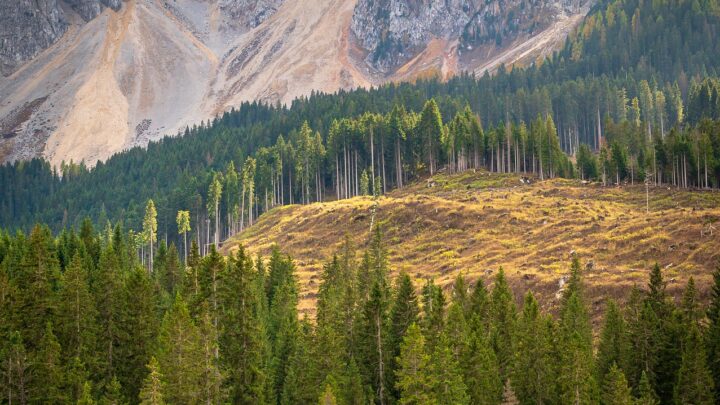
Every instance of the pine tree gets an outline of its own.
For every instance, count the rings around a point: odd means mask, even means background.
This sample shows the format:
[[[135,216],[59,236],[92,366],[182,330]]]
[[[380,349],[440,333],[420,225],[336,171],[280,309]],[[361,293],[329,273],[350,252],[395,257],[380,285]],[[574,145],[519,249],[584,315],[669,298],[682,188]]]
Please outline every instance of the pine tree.
[[[150,361],[147,366],[149,373],[143,382],[139,397],[141,405],[164,405],[165,402],[163,393],[165,389],[163,381],[163,377],[161,373],[159,364],[155,357],[151,357]]]
[[[416,324],[412,324],[408,329],[401,346],[401,353],[398,360],[397,381],[397,387],[400,394],[398,403],[402,405],[407,404],[417,405],[433,403],[435,396],[434,388],[437,382],[433,380],[433,374],[431,371],[430,356],[425,352],[425,340],[419,328]]]
[[[58,293],[57,318],[58,339],[65,354],[65,358],[77,357],[88,367],[92,369],[96,366],[97,334],[97,326],[96,322],[97,312],[94,299],[89,290],[87,271],[80,256],[76,255],[72,260],[62,277],[60,289]]]
[[[77,405],[95,405],[95,401],[92,395],[92,388],[90,382],[86,381],[83,385],[82,392],[80,397],[77,402]]]
[[[607,373],[604,382],[602,396],[602,403],[605,405],[633,405],[634,403],[632,395],[626,379],[622,371],[614,364],[613,364]]]
[[[93,292],[97,303],[98,315],[98,343],[99,361],[102,368],[102,378],[107,385],[117,372],[117,352],[122,341],[126,339],[127,333],[122,327],[123,311],[125,310],[123,276],[118,256],[112,244],[108,244],[101,250],[100,257],[93,285]]]
[[[577,294],[572,294],[568,299],[560,329],[560,362],[558,382],[561,402],[569,404],[588,403],[595,401],[596,395],[596,388],[593,370],[592,337],[589,323],[589,319],[583,304]]]
[[[519,320],[515,342],[512,375],[511,381],[515,393],[520,403],[529,404],[552,403],[555,398],[554,387],[555,374],[551,331],[548,325],[549,320],[545,319],[540,312],[539,305],[530,291],[525,298],[522,315]]]
[[[46,331],[40,343],[32,364],[32,382],[29,387],[30,395],[30,402],[38,403],[55,404],[65,403],[67,400],[63,387],[63,375],[61,355],[61,348],[53,332],[52,325],[49,321],[46,326]]]
[[[201,338],[197,326],[193,323],[186,305],[178,293],[172,306],[166,313],[162,322],[158,337],[158,348],[156,356],[160,367],[164,372],[164,380],[166,384],[165,397],[169,403],[195,403],[199,401],[202,395],[203,375],[202,371],[203,361]]]
[[[505,381],[509,376],[512,359],[512,348],[514,343],[515,328],[517,315],[514,297],[505,277],[504,271],[501,267],[496,277],[490,300],[491,322],[491,337],[494,350],[497,356],[502,380]]]
[[[447,335],[442,333],[438,338],[431,357],[431,373],[434,384],[433,390],[435,397],[434,402],[438,403],[455,404],[470,404],[470,399],[467,392],[467,387],[464,382],[462,372],[460,366],[454,357],[450,347],[450,343]]]
[[[659,400],[651,385],[646,373],[644,371],[641,375],[640,381],[638,387],[638,398],[636,401],[636,405],[659,405]]]
[[[617,366],[622,373],[628,370],[628,357],[630,353],[629,341],[626,329],[625,321],[616,302],[612,299],[608,301],[603,328],[601,333],[596,367],[597,371],[595,375],[597,380],[601,386],[604,385],[605,376],[609,372],[613,365]]]
[[[156,314],[158,304],[154,288],[147,273],[140,268],[136,268],[129,273],[125,284],[124,297],[124,307],[121,330],[125,331],[118,347],[118,372],[117,376],[120,383],[125,390],[127,398],[137,398],[145,376],[143,371],[150,360],[158,331],[159,323]]]
[[[231,403],[256,403],[263,402],[266,388],[267,371],[265,365],[266,336],[257,312],[260,303],[256,287],[252,261],[241,247],[221,275],[221,288],[218,293],[220,326],[219,330],[220,356]]]
[[[410,325],[417,323],[419,311],[417,299],[412,281],[407,273],[403,272],[397,277],[390,316],[389,338],[388,339],[390,356],[388,369],[390,378],[389,385],[393,397],[397,398],[399,394],[396,387],[395,379],[398,366],[397,361],[400,355],[400,349],[405,335]]]
[[[710,304],[707,312],[707,316],[709,323],[706,335],[706,341],[708,356],[708,366],[713,376],[714,382],[716,389],[716,395],[715,399],[716,403],[720,403],[720,266],[718,266],[713,274],[714,283],[711,289],[710,298]]]
[[[149,199],[146,205],[145,214],[143,221],[143,236],[146,242],[149,246],[149,271],[152,272],[153,268],[154,251],[153,250],[154,244],[157,240],[157,211],[154,203],[152,199]]]
[[[318,397],[317,387],[323,382],[316,380],[312,368],[307,365],[317,364],[312,357],[312,351],[311,347],[313,343],[311,326],[304,319],[301,323],[295,344],[295,348],[288,361],[288,368],[283,387],[283,391],[280,404],[285,405],[289,405],[314,402]]]
[[[714,398],[714,384],[711,373],[707,366],[706,354],[704,348],[702,337],[697,325],[691,325],[683,344],[682,359],[681,366],[677,373],[678,379],[674,389],[674,394],[675,402],[679,404],[695,404],[699,405],[715,403]]]
[[[500,403],[503,392],[503,384],[499,372],[497,359],[488,339],[481,332],[474,332],[470,338],[469,353],[465,370],[465,380],[471,404],[483,404],[488,405]]]

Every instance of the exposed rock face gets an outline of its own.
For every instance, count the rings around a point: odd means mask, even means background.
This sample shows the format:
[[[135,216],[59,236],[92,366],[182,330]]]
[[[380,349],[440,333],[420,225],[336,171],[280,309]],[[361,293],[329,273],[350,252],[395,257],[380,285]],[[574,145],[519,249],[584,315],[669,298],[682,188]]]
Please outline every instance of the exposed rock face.
[[[223,15],[229,18],[233,25],[239,28],[255,28],[275,13],[284,0],[219,0],[219,7]]]
[[[67,26],[64,16],[56,0],[11,0],[7,1],[0,1],[0,74],[8,75],[24,62],[31,59],[56,41],[66,32]]]
[[[10,74],[21,65],[52,45],[66,32],[68,25],[67,17],[60,6],[63,1],[82,17],[86,21],[90,21],[99,15],[106,6],[118,11],[122,5],[121,0],[5,0],[0,2],[0,74],[6,76]]]
[[[110,7],[116,11],[120,9],[121,5],[121,0],[66,0],[64,1],[74,9],[85,21],[89,21],[93,19],[101,13],[104,7]]]
[[[542,0],[358,0],[351,25],[351,30],[361,46],[369,52],[366,62],[381,72],[388,73],[409,59],[426,46],[431,39],[458,40],[467,49],[471,49],[473,45],[494,42],[500,46],[506,39],[513,39],[520,34],[531,34],[542,30],[557,19],[558,15],[574,13],[591,0],[562,0],[558,3]]]

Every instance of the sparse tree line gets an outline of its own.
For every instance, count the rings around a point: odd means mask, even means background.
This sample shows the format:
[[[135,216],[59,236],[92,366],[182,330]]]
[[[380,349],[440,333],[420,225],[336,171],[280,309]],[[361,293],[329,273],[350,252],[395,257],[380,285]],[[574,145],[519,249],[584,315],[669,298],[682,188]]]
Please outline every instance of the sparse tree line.
[[[610,298],[604,302],[604,322],[594,335],[578,257],[573,258],[567,283],[549,315],[529,291],[519,303],[501,268],[488,286],[480,278],[471,282],[460,276],[445,290],[428,279],[420,286],[405,272],[392,279],[380,232],[376,227],[366,250],[358,253],[348,240],[322,269],[314,320],[298,316],[299,291],[293,261],[276,248],[268,259],[250,257],[242,248],[225,258],[213,248],[202,257],[194,240],[185,265],[174,245],[159,244],[152,269],[140,264],[132,234],[118,226],[97,232],[87,220],[78,232],[69,229],[54,237],[47,227],[36,226],[29,234],[0,235],[0,399],[3,403],[160,404],[230,403],[275,404],[433,404],[499,404],[506,400],[527,404],[713,404],[720,400],[715,389],[720,383],[720,269],[715,271],[708,306],[702,303],[692,278],[679,301],[666,293],[662,272],[657,265],[650,271],[646,288],[634,288],[621,306]]]

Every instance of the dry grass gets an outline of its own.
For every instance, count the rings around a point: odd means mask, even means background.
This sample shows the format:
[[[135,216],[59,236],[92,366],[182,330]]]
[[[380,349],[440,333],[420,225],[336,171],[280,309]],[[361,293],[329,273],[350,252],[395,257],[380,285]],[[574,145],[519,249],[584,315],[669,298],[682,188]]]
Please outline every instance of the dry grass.
[[[669,291],[678,296],[688,277],[693,275],[704,297],[711,282],[711,273],[720,258],[720,193],[678,191],[665,188],[652,189],[650,195],[650,214],[645,213],[645,190],[643,186],[608,188],[560,179],[523,184],[518,176],[481,173],[467,173],[453,176],[440,175],[433,178],[434,188],[423,182],[402,190],[397,190],[380,199],[376,219],[382,226],[392,272],[406,271],[419,283],[426,278],[434,278],[436,283],[447,287],[458,274],[490,283],[499,267],[503,266],[519,302],[526,290],[532,290],[548,310],[556,306],[560,278],[567,273],[572,252],[577,252],[586,266],[585,274],[594,315],[598,314],[605,297],[625,298],[633,284],[645,285],[650,267],[656,262],[665,268]],[[226,246],[226,253],[242,242],[251,252],[267,255],[274,243],[295,258],[301,289],[301,310],[312,313],[321,267],[339,247],[347,234],[360,250],[365,247],[369,236],[371,199],[363,197],[333,202],[280,207],[262,216],[256,225],[233,238]],[[711,223],[719,228],[710,235]]]

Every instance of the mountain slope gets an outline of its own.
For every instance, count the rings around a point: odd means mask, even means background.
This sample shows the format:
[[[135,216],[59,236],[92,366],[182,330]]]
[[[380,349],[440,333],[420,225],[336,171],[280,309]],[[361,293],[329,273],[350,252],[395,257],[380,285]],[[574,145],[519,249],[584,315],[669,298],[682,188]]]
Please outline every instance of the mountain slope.
[[[199,123],[248,100],[289,103],[295,98],[316,91],[327,92],[437,75],[447,78],[459,72],[480,68],[493,71],[500,63],[529,62],[561,44],[567,31],[580,21],[586,7],[519,2],[483,4],[449,3],[434,14],[392,14],[391,22],[375,18],[378,11],[366,1],[319,0],[310,2],[299,0],[180,0],[169,2],[158,0],[99,1],[46,0],[32,4],[24,1],[10,11],[25,19],[0,31],[3,39],[0,85],[0,162],[43,156],[57,166],[63,161],[85,161],[92,165],[125,148],[177,133],[188,125]],[[393,38],[410,31],[418,38],[383,50],[365,34],[387,30]],[[532,10],[537,8],[538,19],[532,27],[511,28],[507,20],[517,9]],[[553,27],[552,21],[571,21],[558,35],[532,42],[534,37]],[[388,2],[391,9],[416,9],[427,5],[407,0]],[[492,28],[501,40],[499,44],[475,33]],[[450,30],[437,29],[448,17],[463,15]],[[488,21],[502,21],[499,26],[475,21],[480,13]],[[6,39],[15,38],[23,29],[28,39],[20,41]],[[531,14],[523,12],[522,22],[532,21]],[[517,45],[532,52],[511,52]],[[465,32],[474,23],[473,36]],[[375,58],[380,49],[383,57]]]
[[[406,271],[420,286],[428,276],[447,288],[458,274],[489,281],[500,266],[504,267],[510,282],[519,294],[529,288],[546,303],[553,303],[567,273],[572,252],[577,252],[588,265],[585,276],[590,285],[589,294],[594,303],[607,296],[623,296],[633,284],[645,284],[650,267],[656,262],[664,267],[673,293],[679,293],[690,275],[701,285],[709,285],[711,272],[720,257],[720,232],[715,228],[720,218],[720,195],[712,192],[684,192],[654,187],[650,194],[650,213],[646,214],[644,186],[606,188],[577,181],[553,180],[528,184],[515,175],[502,175],[480,172],[448,176],[442,175],[380,198],[374,221],[382,226],[392,272]],[[254,253],[269,254],[272,245],[277,244],[295,259],[302,293],[302,307],[308,310],[313,307],[322,267],[340,247],[347,234],[358,249],[364,249],[369,238],[373,201],[367,197],[333,202],[276,208],[263,215],[258,223],[231,239],[224,247],[226,254],[241,244]]]

